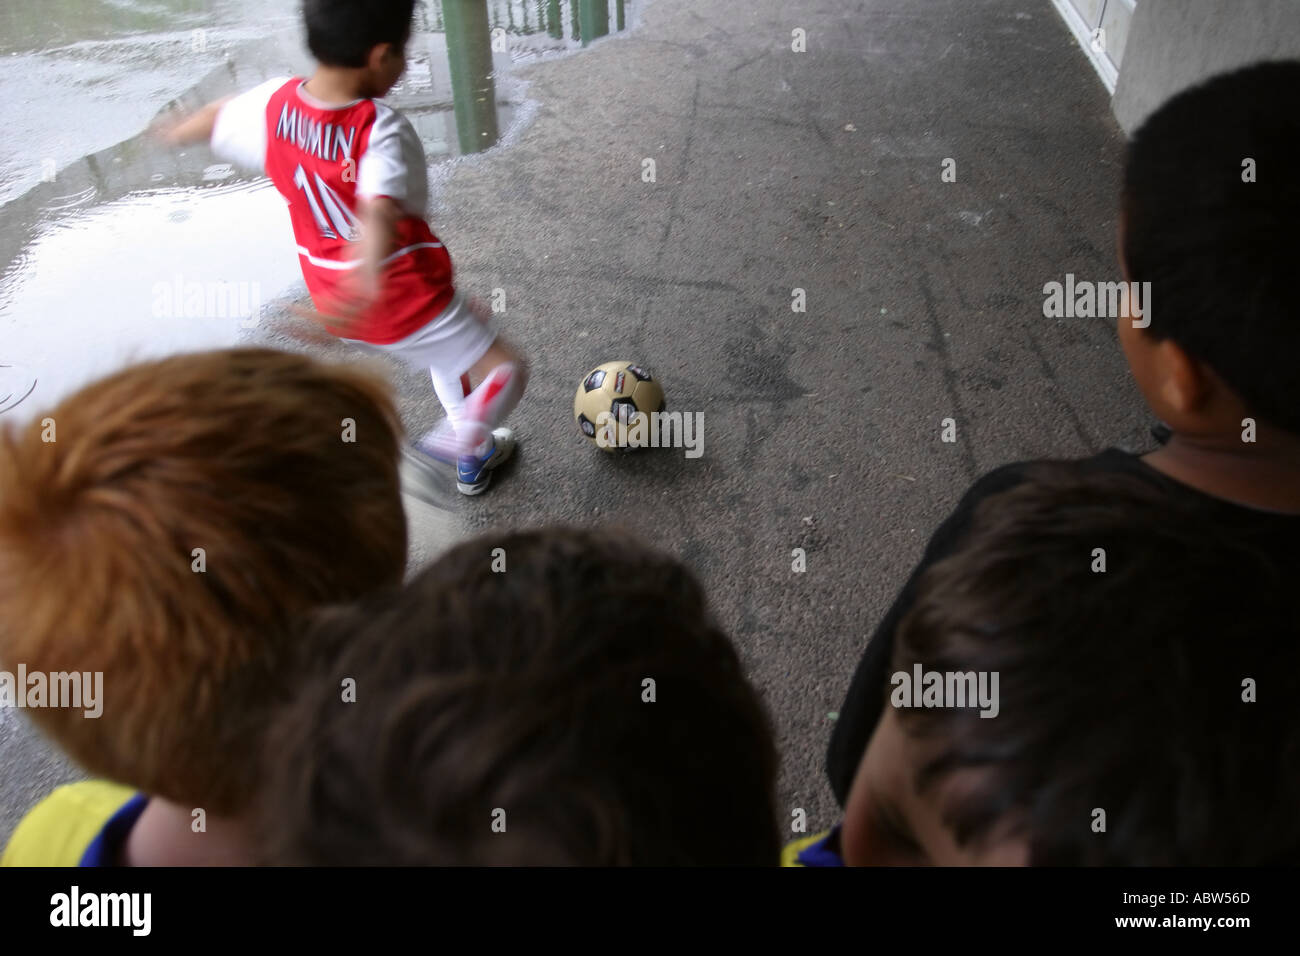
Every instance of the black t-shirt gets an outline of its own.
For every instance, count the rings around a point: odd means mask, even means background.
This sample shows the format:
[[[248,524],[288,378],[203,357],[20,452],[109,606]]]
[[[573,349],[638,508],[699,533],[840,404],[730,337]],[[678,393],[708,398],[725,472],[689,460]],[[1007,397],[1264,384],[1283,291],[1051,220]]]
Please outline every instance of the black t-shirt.
[[[844,805],[861,759],[884,705],[896,629],[912,606],[919,577],[928,567],[953,553],[968,530],[976,508],[983,499],[1009,490],[1026,480],[1034,467],[1049,463],[1041,461],[1009,464],[980,477],[968,490],[953,513],[936,529],[921,559],[869,641],[858,664],[831,737],[827,755],[827,771],[831,787],[840,805]],[[1261,511],[1218,499],[1186,486],[1145,464],[1137,455],[1110,448],[1095,457],[1056,464],[1079,468],[1080,473],[1122,472],[1148,480],[1170,495],[1183,496],[1241,531],[1242,535],[1257,541],[1262,550],[1277,556],[1279,567],[1300,565],[1297,539],[1300,535],[1300,516]]]

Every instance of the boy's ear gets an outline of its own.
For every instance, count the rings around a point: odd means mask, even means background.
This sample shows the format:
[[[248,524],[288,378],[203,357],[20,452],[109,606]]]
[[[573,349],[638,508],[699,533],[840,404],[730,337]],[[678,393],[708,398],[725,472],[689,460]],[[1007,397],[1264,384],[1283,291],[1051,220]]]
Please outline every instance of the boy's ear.
[[[367,66],[370,71],[375,72],[381,72],[384,68],[392,50],[393,45],[391,43],[383,42],[372,47],[367,58]]]
[[[1202,409],[1213,389],[1213,383],[1205,366],[1189,354],[1171,339],[1163,339],[1155,346],[1154,363],[1160,381],[1159,390],[1160,396],[1171,409],[1183,415],[1195,414]]]

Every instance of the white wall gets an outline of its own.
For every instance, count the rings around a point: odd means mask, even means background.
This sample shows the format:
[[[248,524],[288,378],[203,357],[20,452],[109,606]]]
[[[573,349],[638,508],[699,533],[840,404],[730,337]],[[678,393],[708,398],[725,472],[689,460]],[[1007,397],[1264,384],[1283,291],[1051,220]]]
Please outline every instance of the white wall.
[[[1112,101],[1112,110],[1125,132],[1130,134],[1167,98],[1207,77],[1264,59],[1300,58],[1300,0],[1139,0],[1133,17]]]

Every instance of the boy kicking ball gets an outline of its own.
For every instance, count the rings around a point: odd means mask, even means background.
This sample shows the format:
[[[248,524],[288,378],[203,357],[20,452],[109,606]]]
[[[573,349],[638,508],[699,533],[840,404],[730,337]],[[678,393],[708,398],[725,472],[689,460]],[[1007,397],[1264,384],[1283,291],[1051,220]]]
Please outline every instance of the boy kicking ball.
[[[520,400],[528,379],[525,362],[490,328],[488,311],[462,297],[454,285],[451,258],[424,218],[428,189],[424,149],[410,121],[378,100],[394,86],[404,70],[415,0],[304,0],[303,11],[309,49],[319,64],[310,79],[278,77],[236,97],[210,104],[163,134],[173,146],[208,141],[221,158],[266,173],[287,202],[303,274],[316,310],[310,314],[333,335],[369,350],[389,354],[428,372],[447,419],[405,453],[409,466],[426,479],[434,472],[433,460],[456,465],[458,490],[476,496],[488,488],[493,470],[509,458],[516,444],[511,430],[498,426]]]

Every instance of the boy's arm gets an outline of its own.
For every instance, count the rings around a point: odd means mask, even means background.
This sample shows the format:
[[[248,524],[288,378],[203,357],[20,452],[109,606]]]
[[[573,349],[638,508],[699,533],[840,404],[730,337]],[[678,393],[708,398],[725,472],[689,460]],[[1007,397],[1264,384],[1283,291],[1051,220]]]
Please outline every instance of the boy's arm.
[[[414,214],[410,209],[422,207],[425,200],[425,165],[423,147],[413,127],[405,118],[390,109],[379,114],[357,168],[357,209],[361,220],[359,240],[355,264],[340,284],[339,299],[313,316],[333,332],[344,335],[362,314],[379,299],[382,289],[384,260],[396,250],[398,222]]]
[[[279,76],[243,93],[212,102],[186,117],[163,116],[152,127],[152,134],[170,146],[178,147],[207,142],[216,156],[251,171],[264,172],[267,144],[267,109],[272,96],[292,78]]]
[[[378,196],[361,202],[359,210],[361,217],[358,256],[353,260],[356,264],[347,274],[340,285],[338,300],[320,310],[293,309],[295,313],[324,325],[345,337],[363,313],[377,301],[382,291],[384,260],[395,250],[397,225],[407,214],[398,202],[388,196]]]
[[[212,138],[218,115],[221,109],[232,97],[227,97],[208,104],[189,116],[176,121],[162,120],[154,129],[155,135],[168,145],[176,147],[209,142]]]
[[[378,298],[382,282],[383,262],[396,248],[397,223],[407,215],[398,202],[388,196],[379,196],[362,202],[361,214],[360,263],[357,268],[360,294],[367,306]]]

